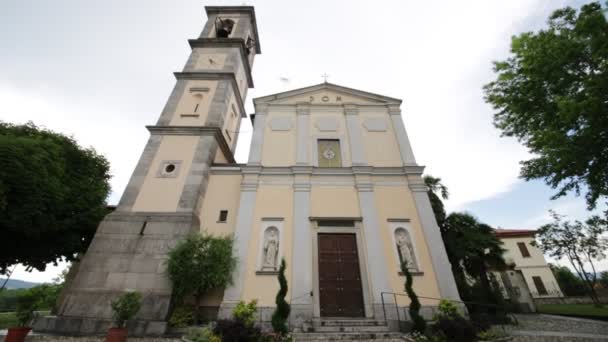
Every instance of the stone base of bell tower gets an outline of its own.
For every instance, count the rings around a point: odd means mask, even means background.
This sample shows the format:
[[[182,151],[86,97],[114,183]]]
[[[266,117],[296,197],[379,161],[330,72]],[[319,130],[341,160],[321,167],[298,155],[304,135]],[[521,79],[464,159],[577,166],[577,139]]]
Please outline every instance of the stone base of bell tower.
[[[166,273],[166,261],[170,250],[183,238],[191,232],[199,232],[199,219],[191,213],[134,212],[114,212],[106,217],[100,224],[87,252],[80,262],[75,276],[67,284],[58,304],[57,316],[42,317],[35,322],[34,330],[38,332],[48,332],[75,335],[101,333],[107,331],[112,319],[111,302],[125,292],[136,291],[143,295],[141,308],[135,319],[131,324],[131,335],[156,335],[164,333],[171,299],[171,286]]]

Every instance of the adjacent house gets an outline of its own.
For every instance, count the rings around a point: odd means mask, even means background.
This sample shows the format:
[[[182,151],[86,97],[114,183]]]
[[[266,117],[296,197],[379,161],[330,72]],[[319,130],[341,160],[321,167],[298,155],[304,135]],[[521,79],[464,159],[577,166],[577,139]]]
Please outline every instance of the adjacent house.
[[[504,255],[505,260],[510,269],[505,272],[501,273],[498,280],[503,288],[505,296],[517,302],[525,302],[532,303],[531,299],[551,297],[564,297],[551,270],[546,261],[543,253],[540,249],[532,245],[536,231],[532,230],[500,229],[496,229],[496,235],[503,243],[503,248],[507,250]],[[525,299],[529,296],[530,300]]]

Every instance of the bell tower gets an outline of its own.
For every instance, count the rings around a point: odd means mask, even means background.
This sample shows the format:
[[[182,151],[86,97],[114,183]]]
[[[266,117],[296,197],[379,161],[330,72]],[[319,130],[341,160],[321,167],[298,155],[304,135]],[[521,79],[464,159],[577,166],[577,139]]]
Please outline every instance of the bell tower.
[[[165,271],[168,251],[187,234],[200,231],[201,209],[208,185],[210,169],[213,164],[233,164],[240,123],[246,117],[244,102],[248,88],[253,86],[251,71],[255,55],[261,53],[254,9],[248,6],[206,6],[208,19],[200,36],[189,41],[192,51],[182,71],[175,73],[176,84],[156,124],[148,126],[150,137],[119,203],[115,211],[102,221],[89,248],[77,266],[70,271],[68,284],[60,300],[57,316],[43,318],[36,323],[35,330],[77,334],[107,331],[112,315],[110,302],[126,291],[135,290],[143,295],[142,306],[131,329],[132,334],[161,334],[165,331],[172,290]]]

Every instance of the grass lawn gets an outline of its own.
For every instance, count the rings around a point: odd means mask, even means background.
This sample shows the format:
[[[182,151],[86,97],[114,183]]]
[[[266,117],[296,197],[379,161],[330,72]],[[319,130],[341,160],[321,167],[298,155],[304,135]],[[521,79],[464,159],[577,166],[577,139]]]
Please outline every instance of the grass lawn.
[[[538,311],[541,313],[554,314],[569,315],[585,317],[597,317],[599,318],[608,319],[608,305],[604,305],[604,306],[600,308],[596,307],[592,304],[548,304],[544,305],[538,305]]]

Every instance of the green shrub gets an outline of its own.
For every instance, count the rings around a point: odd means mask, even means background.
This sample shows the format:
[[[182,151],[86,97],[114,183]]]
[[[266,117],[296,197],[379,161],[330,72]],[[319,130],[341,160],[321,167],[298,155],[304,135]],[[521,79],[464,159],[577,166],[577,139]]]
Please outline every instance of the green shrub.
[[[16,316],[18,327],[24,327],[29,326],[31,322],[35,317],[34,310],[36,310],[38,306],[40,299],[35,291],[27,291],[19,294],[17,298],[16,309],[15,317]]]
[[[488,341],[497,339],[502,338],[508,336],[506,333],[498,330],[489,329],[491,330],[484,331],[477,334],[477,336],[480,340],[484,341]]]
[[[173,327],[180,328],[186,327],[194,324],[194,308],[187,306],[181,306],[174,310],[169,321],[169,325]]]
[[[289,316],[290,312],[290,305],[285,301],[285,297],[287,293],[288,289],[287,281],[285,275],[286,263],[284,259],[282,259],[279,271],[278,278],[280,288],[276,296],[276,308],[272,316],[272,320],[271,321],[274,332],[283,335],[288,333],[287,320]]]
[[[255,314],[257,310],[257,300],[255,299],[246,304],[244,301],[239,301],[232,313],[235,320],[239,320],[243,322],[247,326],[251,327],[255,322]]]
[[[131,319],[133,319],[139,310],[141,305],[141,300],[142,296],[136,292],[127,292],[117,298],[116,300],[112,301],[111,306],[113,313],[113,320],[116,326],[120,328],[125,327],[126,322]]]
[[[261,336],[261,331],[259,328],[252,326],[247,326],[243,321],[237,320],[218,320],[214,328],[214,333],[221,337],[222,342],[230,342],[253,341],[258,341]]]
[[[435,315],[434,319],[436,320],[440,317],[449,317],[447,318],[456,317],[462,317],[459,310],[458,311],[458,306],[449,300],[443,299],[439,301],[438,311],[440,311]]]
[[[474,327],[470,321],[462,317],[458,316],[451,317],[445,316],[440,316],[433,326],[432,329],[435,334],[445,338],[447,341],[454,342],[470,342],[476,340],[476,332]]]
[[[169,258],[167,262],[167,269],[168,277],[172,284],[172,306],[180,306],[186,296],[192,295],[195,300],[195,322],[201,321],[199,308],[202,299],[210,290],[224,288],[232,283],[232,274],[237,262],[232,253],[233,239],[229,237],[219,237],[203,234],[194,233],[179,242],[169,253]]]
[[[215,334],[214,334],[213,330],[208,327],[202,328],[190,328],[185,336],[185,340],[191,342],[220,342],[223,340]]]
[[[412,330],[421,334],[424,334],[426,330],[426,322],[419,312],[421,306],[417,296],[413,288],[413,278],[405,262],[401,262],[401,269],[406,278],[405,286],[405,290],[407,294],[410,299],[409,312],[411,318],[413,322]]]

